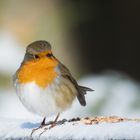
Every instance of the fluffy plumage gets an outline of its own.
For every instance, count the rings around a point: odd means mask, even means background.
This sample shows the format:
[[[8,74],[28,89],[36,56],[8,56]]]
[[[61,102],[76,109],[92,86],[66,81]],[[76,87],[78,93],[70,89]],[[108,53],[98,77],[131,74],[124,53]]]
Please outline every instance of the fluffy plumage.
[[[68,108],[72,103],[76,96],[82,106],[86,106],[85,95],[87,91],[93,91],[92,89],[78,85],[78,84],[71,74],[67,67],[62,64],[58,59],[56,59],[52,53],[51,48],[51,44],[46,41],[37,41],[32,43],[27,47],[27,48],[25,56],[23,61],[20,67],[17,71],[14,77],[14,81],[16,90],[17,90],[17,94],[24,106],[30,111],[39,115],[44,116],[48,116],[56,113],[61,112]]]

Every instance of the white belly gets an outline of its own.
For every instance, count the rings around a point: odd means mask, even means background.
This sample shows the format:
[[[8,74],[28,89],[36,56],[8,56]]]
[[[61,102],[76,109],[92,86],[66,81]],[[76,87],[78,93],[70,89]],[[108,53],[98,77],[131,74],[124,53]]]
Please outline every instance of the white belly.
[[[34,82],[29,83],[25,84],[18,84],[18,82],[15,83],[17,94],[24,106],[30,111],[41,116],[50,116],[54,114],[56,114],[63,111],[71,105],[76,96],[76,91],[74,87],[69,81],[63,80],[63,82],[60,82],[60,79],[57,78],[53,83],[44,89],[41,88]],[[64,81],[65,83],[65,84],[63,83]]]

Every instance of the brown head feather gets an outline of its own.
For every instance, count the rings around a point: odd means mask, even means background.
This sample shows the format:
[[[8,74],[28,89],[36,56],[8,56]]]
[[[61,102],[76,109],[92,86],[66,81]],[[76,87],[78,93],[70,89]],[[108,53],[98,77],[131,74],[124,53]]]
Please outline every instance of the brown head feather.
[[[41,40],[40,41],[36,41],[32,43],[27,46],[26,53],[35,54],[50,50],[51,50],[51,46],[49,42]]]

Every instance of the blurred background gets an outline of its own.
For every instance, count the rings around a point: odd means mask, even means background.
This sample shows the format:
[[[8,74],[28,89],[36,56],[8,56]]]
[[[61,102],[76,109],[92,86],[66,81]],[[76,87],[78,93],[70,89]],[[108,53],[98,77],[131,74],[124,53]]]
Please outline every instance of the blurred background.
[[[94,92],[87,95],[87,106],[82,108],[77,101],[73,104],[72,108],[65,113],[64,116],[78,116],[115,115],[133,117],[140,117],[140,60],[139,56],[140,50],[140,7],[139,9],[140,1],[123,0],[108,0],[104,1],[100,0],[39,0],[1,0],[0,3],[0,117],[25,118],[35,117],[34,115],[29,113],[22,105],[16,96],[12,83],[12,76],[19,66],[24,56],[26,46],[30,43],[36,40],[46,40],[51,43],[55,54],[71,71],[74,76],[79,82],[81,84],[96,90]]]

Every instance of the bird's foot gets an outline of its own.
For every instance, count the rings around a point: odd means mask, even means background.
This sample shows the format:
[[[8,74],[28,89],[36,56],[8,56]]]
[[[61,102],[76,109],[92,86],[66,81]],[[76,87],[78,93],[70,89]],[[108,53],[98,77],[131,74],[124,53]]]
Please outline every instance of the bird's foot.
[[[44,128],[42,127],[46,126],[41,124],[39,127],[33,129],[30,135],[30,137],[32,137],[34,133],[38,130]]]
[[[42,131],[39,135],[39,139],[40,137],[44,132],[45,133],[49,128],[49,130],[57,125],[57,122],[53,121],[55,122],[51,121],[49,122],[44,126],[51,125],[49,127],[45,127],[43,132]]]
[[[43,133],[42,131],[39,135],[39,139],[40,137],[40,136],[48,130],[49,130],[55,127],[55,126],[64,124],[64,123],[68,121],[65,119],[58,121],[52,121],[48,122],[45,126],[47,125],[51,125],[49,127],[45,127]]]
[[[30,135],[31,138],[35,132],[40,129],[44,128],[44,131],[42,133],[41,132],[39,136],[43,134],[48,128],[45,126],[47,126],[52,125],[49,127],[49,130],[51,126],[54,125],[54,121],[50,121],[46,123],[44,122],[42,122],[40,126],[32,130],[31,134]]]
[[[45,125],[46,127],[45,120],[47,118],[44,118],[39,127],[36,128],[32,130],[31,135],[30,133],[30,137],[32,137],[34,132],[35,132],[40,129],[42,129]]]

